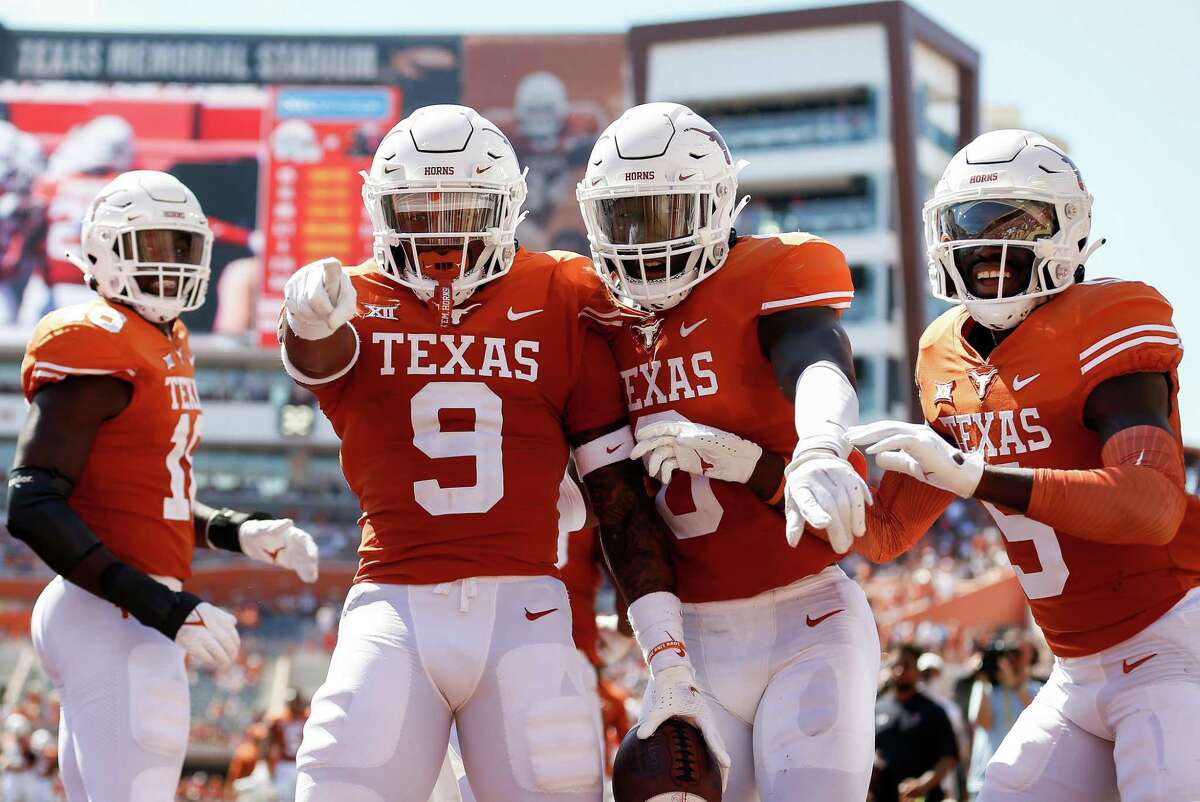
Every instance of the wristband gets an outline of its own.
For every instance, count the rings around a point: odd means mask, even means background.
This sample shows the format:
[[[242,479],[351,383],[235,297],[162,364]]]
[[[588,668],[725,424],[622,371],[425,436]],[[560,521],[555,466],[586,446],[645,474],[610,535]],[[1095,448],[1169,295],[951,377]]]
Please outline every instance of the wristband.
[[[638,643],[642,650],[647,665],[653,674],[676,665],[690,665],[683,639],[682,604],[675,594],[663,591],[647,594],[635,600],[628,608],[627,615]]]
[[[216,549],[222,549],[239,553],[243,551],[240,541],[239,534],[240,526],[247,521],[256,520],[271,520],[275,517],[265,512],[257,511],[250,513],[240,513],[227,508],[223,508],[216,511],[208,520],[205,531],[205,538],[210,547]]]
[[[783,499],[787,484],[787,473],[786,470],[776,491],[766,503],[770,506],[778,505]]]

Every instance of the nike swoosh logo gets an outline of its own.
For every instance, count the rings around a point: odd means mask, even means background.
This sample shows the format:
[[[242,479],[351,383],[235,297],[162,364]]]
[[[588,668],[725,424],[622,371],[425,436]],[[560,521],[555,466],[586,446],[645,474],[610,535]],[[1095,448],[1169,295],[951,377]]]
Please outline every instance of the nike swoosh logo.
[[[1127,659],[1123,661],[1123,673],[1128,674],[1157,655],[1156,652],[1130,663]]]
[[[534,612],[529,611],[528,608],[524,608],[525,616],[529,621],[533,621],[550,614],[558,610],[558,608],[552,608],[544,611]]]
[[[681,338],[686,338],[700,326],[705,323],[707,319],[705,318],[689,326],[685,324],[681,323],[680,330],[680,334]]]
[[[481,168],[477,166],[475,172],[476,176],[483,173],[486,172],[494,167],[494,165],[490,165]]]
[[[510,306],[507,312],[507,316],[510,321],[517,321],[540,313],[545,310],[541,308],[518,313]]]
[[[682,181],[688,180],[689,179],[695,175],[695,173],[692,173],[685,176],[681,175],[682,176],[679,176],[677,180]]]
[[[816,618],[810,616],[806,616],[806,622],[808,627],[815,627],[827,619],[837,614],[845,611],[843,607],[842,609],[837,609],[824,614]]]
[[[203,618],[201,614],[197,612],[196,615],[197,620],[193,621],[189,620],[185,620],[182,625],[189,626],[194,626],[207,627],[206,623]]]
[[[1012,391],[1018,391],[1041,376],[1042,374],[1038,373],[1023,379],[1018,376],[1014,376],[1012,384]]]
[[[606,453],[610,454],[614,453],[621,448],[620,444],[610,447],[606,447]]]

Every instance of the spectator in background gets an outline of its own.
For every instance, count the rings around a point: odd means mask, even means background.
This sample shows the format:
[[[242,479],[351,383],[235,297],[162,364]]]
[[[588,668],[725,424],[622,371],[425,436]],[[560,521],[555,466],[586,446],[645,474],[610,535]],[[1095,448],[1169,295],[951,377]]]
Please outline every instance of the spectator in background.
[[[941,785],[948,798],[965,799],[965,787],[966,775],[964,768],[970,755],[970,745],[969,732],[962,709],[946,692],[948,685],[943,677],[944,662],[941,656],[934,652],[926,652],[918,659],[918,666],[922,679],[922,692],[940,706],[946,714],[952,726],[958,748],[958,764],[953,772],[949,773]]]
[[[911,643],[904,643],[892,649],[890,688],[879,697],[876,706],[876,767],[871,786],[875,802],[941,802],[946,798],[940,785],[958,762],[958,748],[950,721],[941,706],[920,691],[918,685],[921,678],[917,665],[923,650]]]
[[[980,668],[973,686],[968,711],[968,719],[973,729],[971,759],[967,785],[969,796],[973,799],[983,786],[984,774],[988,762],[1021,713],[1031,703],[1042,684],[1030,677],[1036,659],[1036,649],[1026,640],[1022,642],[999,640],[984,648]]]

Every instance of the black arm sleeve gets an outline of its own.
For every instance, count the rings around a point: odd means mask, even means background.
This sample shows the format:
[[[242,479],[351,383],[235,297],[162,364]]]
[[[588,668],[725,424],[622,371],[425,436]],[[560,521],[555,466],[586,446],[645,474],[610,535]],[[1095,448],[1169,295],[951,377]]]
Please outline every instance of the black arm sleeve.
[[[31,467],[17,467],[9,475],[7,528],[18,539],[26,543],[49,567],[69,581],[127,611],[143,624],[173,639],[182,623],[201,600],[192,594],[172,591],[143,572],[123,563],[104,546],[67,502],[73,486],[67,478],[54,471]]]

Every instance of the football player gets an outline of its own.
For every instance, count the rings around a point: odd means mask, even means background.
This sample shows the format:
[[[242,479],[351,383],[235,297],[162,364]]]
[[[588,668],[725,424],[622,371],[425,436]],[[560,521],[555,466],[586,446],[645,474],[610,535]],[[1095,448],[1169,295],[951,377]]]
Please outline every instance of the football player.
[[[741,169],[712,125],[684,105],[656,102],[630,109],[600,136],[577,192],[597,269],[617,293],[646,313],[644,320],[623,325],[614,343],[628,410],[640,441],[632,456],[645,458],[649,473],[661,481],[656,506],[675,534],[669,546],[678,589],[635,598],[627,612],[652,674],[638,735],[646,739],[669,715],[678,715],[671,689],[696,683],[708,700],[732,764],[725,800],[796,800],[819,788],[822,799],[859,801],[865,797],[873,759],[873,709],[880,655],[876,627],[863,592],[834,565],[837,555],[825,538],[800,537],[806,524],[821,528],[841,553],[862,533],[868,489],[849,458],[845,429],[858,420],[851,350],[838,316],[852,302],[853,288],[844,256],[835,246],[807,234],[739,238],[733,228],[738,211],[737,174]],[[602,531],[604,544],[618,584],[631,565],[645,562]],[[707,738],[713,722],[694,717]]]
[[[887,421],[857,428],[849,435],[886,469],[864,540],[884,559],[919,537],[953,497],[978,498],[993,515],[1036,619],[1058,659],[1049,680],[1009,733],[987,767],[980,802],[1200,800],[1200,769],[1194,737],[1200,712],[1200,500],[1185,491],[1176,370],[1183,352],[1169,302],[1144,283],[1112,279],[1082,280],[1085,261],[1102,241],[1089,244],[1092,199],[1073,160],[1044,137],[1028,131],[1006,130],[983,134],[952,158],[924,211],[933,295],[957,304],[932,323],[921,338],[915,373],[926,425]]]
[[[201,410],[187,330],[178,315],[202,306],[208,281],[211,237],[205,216],[191,191],[171,175],[146,170],[122,174],[100,190],[83,218],[81,255],[74,256],[98,299],[51,312],[34,328],[22,366],[22,386],[30,405],[8,481],[8,528],[59,574],[40,595],[32,615],[34,647],[61,696],[59,762],[70,802],[127,802],[132,799],[169,799],[178,783],[189,733],[189,698],[184,656],[206,666],[226,667],[235,659],[239,642],[234,616],[183,590],[194,547],[223,548],[294,570],[307,583],[317,579],[317,553],[312,539],[287,520],[212,508],[197,502],[192,456],[200,436]]]
[[[364,179],[363,196],[374,230],[374,259],[348,272],[333,258],[302,267],[287,283],[281,333],[284,364],[291,377],[312,390],[340,438],[343,471],[363,510],[359,573],[347,599],[327,680],[315,696],[299,757],[298,801],[428,800],[445,754],[452,719],[457,725],[466,772],[479,801],[601,799],[598,707],[572,641],[569,601],[555,569],[559,488],[571,449],[602,526],[638,542],[662,543],[668,533],[644,493],[641,471],[627,459],[633,445],[611,352],[592,328],[619,315],[586,258],[572,254],[527,252],[514,239],[526,185],[510,143],[497,127],[468,107],[441,105],[419,109],[386,134]],[[646,584],[662,581],[651,566]]]
[[[272,774],[273,784],[280,800],[294,800],[295,796],[297,775],[296,758],[302,738],[303,728],[309,714],[308,703],[303,694],[296,688],[289,688],[285,700],[285,709],[271,721],[268,731],[267,746],[267,760]]]

